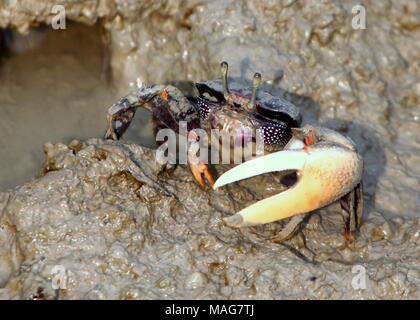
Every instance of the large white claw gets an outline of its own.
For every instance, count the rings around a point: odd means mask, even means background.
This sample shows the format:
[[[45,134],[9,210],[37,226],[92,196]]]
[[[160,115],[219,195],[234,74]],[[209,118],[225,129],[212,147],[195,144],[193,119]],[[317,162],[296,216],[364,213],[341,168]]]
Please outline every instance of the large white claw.
[[[215,183],[214,188],[230,183],[255,176],[266,172],[296,170],[298,177],[297,183],[286,191],[255,203],[232,216],[224,219],[227,224],[237,227],[247,226],[272,222],[299,214],[306,213],[327,205],[339,199],[354,189],[361,179],[363,168],[363,161],[354,148],[343,144],[324,140],[300,149],[282,151],[263,156],[241,164],[223,174]]]
[[[226,172],[221,176],[217,180],[212,188],[216,189],[224,185],[237,181],[256,176],[264,173],[287,170],[301,170],[305,164],[307,156],[304,152],[298,152],[291,150],[285,150],[287,151],[276,152],[251,160],[245,162],[237,166]]]

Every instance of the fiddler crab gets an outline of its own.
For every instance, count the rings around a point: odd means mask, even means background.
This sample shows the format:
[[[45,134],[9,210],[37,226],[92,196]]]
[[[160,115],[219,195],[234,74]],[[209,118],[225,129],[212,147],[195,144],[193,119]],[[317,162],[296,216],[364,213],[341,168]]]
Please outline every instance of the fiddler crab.
[[[107,116],[108,127],[104,139],[119,140],[130,124],[138,107],[145,108],[152,113],[155,132],[164,128],[169,128],[180,134],[180,120],[187,123],[187,145],[188,161],[192,174],[202,188],[206,186],[203,175],[210,186],[215,189],[234,182],[270,172],[284,172],[285,176],[291,172],[295,175],[295,182],[285,191],[257,202],[224,220],[227,225],[235,227],[242,227],[268,223],[291,217],[289,222],[284,229],[286,233],[280,235],[277,240],[288,240],[298,224],[303,220],[305,214],[339,200],[345,215],[345,237],[346,243],[354,239],[362,220],[363,198],[362,184],[363,160],[357,151],[355,143],[349,138],[327,128],[309,125],[301,126],[302,118],[298,108],[286,99],[274,96],[259,89],[262,76],[255,72],[252,89],[245,88],[237,81],[228,81],[228,63],[221,62],[221,80],[212,80],[194,83],[193,94],[185,94],[178,88],[172,85],[157,85],[141,87],[122,98],[109,108]],[[218,129],[234,136],[233,146],[255,144],[257,135],[263,137],[265,155],[257,156],[234,167],[223,174],[215,181],[206,163],[195,154],[197,145],[200,139],[193,129],[199,128],[207,130]]]

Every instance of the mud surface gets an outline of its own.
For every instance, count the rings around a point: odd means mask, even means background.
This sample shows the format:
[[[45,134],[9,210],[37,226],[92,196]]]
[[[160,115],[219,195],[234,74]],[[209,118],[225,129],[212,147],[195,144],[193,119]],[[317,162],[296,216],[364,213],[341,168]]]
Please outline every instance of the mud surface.
[[[106,29],[113,85],[119,95],[142,83],[165,83],[178,80],[202,80],[218,77],[218,62],[229,61],[232,77],[250,78],[256,70],[263,74],[265,89],[275,94],[283,94],[301,107],[305,123],[317,123],[345,133],[356,142],[365,160],[365,223],[355,246],[341,251],[343,226],[338,204],[312,214],[303,233],[282,245],[265,240],[281,229],[281,222],[257,228],[231,229],[220,220],[254,201],[278,190],[275,176],[264,176],[215,192],[199,190],[185,167],[161,168],[155,164],[153,152],[130,143],[105,143],[99,140],[46,145],[47,160],[42,177],[0,195],[0,238],[3,244],[0,255],[0,298],[33,298],[41,292],[47,298],[275,298],[420,298],[419,206],[420,150],[419,106],[420,96],[420,7],[416,1],[380,1],[366,3],[367,29],[352,29],[352,7],[359,2],[277,1],[244,2],[222,1],[151,2],[130,0],[126,1],[63,1],[71,20],[89,24],[99,23]],[[96,110],[108,108],[116,94],[102,87],[94,94],[90,80],[76,84],[55,78],[60,84],[56,91],[49,89],[50,102],[45,103],[45,87],[50,69],[74,70],[74,79],[90,79],[84,72],[90,64],[77,69],[74,61],[63,67],[71,57],[64,54],[64,61],[44,68],[45,74],[11,58],[2,63],[0,94],[3,128],[7,128],[2,145],[2,167],[18,171],[32,161],[28,157],[11,157],[18,143],[37,151],[46,140],[55,142],[102,135]],[[60,117],[49,122],[61,127],[69,124],[62,105],[73,105],[79,110],[86,110],[79,127],[62,135],[54,136],[60,129],[50,129],[51,136],[37,126],[7,126],[6,118],[18,108],[27,109],[17,112],[30,121],[45,105],[59,108]],[[40,22],[51,22],[52,1],[28,1],[18,10],[0,3],[0,26],[26,31]],[[67,272],[67,288],[56,293],[51,286],[54,266],[63,266]],[[367,289],[356,290],[352,288],[353,266],[362,265],[367,273]],[[21,139],[7,144],[10,131],[22,133]],[[28,59],[45,59],[45,55],[30,51]],[[2,175],[10,187],[13,176],[6,171]],[[20,86],[9,79],[22,79]],[[11,70],[22,70],[20,78]],[[84,52],[87,59],[94,53]],[[101,73],[102,63],[95,68]],[[86,128],[99,128],[94,133]],[[69,95],[57,96],[64,91]]]
[[[13,194],[3,194],[2,231],[11,250],[2,259],[7,266],[0,280],[8,285],[1,291],[3,297],[34,298],[40,289],[46,298],[75,299],[155,299],[159,298],[214,299],[254,298],[260,299],[327,298],[419,298],[418,249],[420,219],[407,221],[401,218],[386,221],[375,211],[364,225],[357,243],[343,250],[343,224],[338,204],[310,217],[304,230],[287,243],[277,244],[267,240],[281,230],[282,223],[275,223],[260,227],[233,229],[223,224],[222,218],[269,193],[279,191],[276,175],[258,177],[255,182],[261,187],[256,189],[254,183],[243,182],[216,192],[200,190],[187,169],[179,166],[174,171],[155,164],[155,151],[134,145],[92,139],[85,142],[74,141],[68,146],[61,144],[46,144],[45,149],[47,159],[42,178],[18,188]],[[366,290],[353,290],[353,265],[360,265],[367,269]],[[66,269],[66,288],[54,293],[51,287],[58,265]],[[12,234],[18,230],[18,238]]]

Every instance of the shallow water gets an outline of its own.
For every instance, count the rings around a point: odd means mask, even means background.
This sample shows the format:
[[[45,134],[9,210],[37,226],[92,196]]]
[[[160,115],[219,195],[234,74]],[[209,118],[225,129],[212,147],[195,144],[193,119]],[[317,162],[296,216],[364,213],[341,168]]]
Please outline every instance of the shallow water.
[[[26,36],[20,35],[15,32],[8,31],[6,42],[8,50],[4,50],[0,68],[0,126],[2,130],[0,137],[0,191],[5,191],[34,177],[41,167],[44,160],[42,145],[47,142],[69,142],[73,139],[83,139],[104,135],[106,110],[113,98],[112,89],[107,83],[106,60],[106,51],[101,40],[100,27],[96,26],[91,27],[76,23],[68,25],[67,31],[55,30],[44,26],[34,30]]]

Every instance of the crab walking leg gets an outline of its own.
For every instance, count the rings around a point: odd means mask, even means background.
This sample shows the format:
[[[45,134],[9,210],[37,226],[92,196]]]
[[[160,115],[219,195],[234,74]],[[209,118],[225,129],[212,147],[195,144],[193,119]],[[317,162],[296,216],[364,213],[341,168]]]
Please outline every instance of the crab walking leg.
[[[107,116],[108,126],[105,135],[105,139],[119,140],[129,126],[134,116],[136,109],[141,107],[151,111],[153,124],[156,133],[160,129],[170,129],[180,134],[184,135],[188,132],[187,136],[188,144],[188,162],[194,177],[203,189],[205,187],[204,176],[210,186],[213,186],[214,180],[208,168],[207,164],[197,157],[194,151],[199,149],[199,138],[194,132],[188,130],[199,128],[200,124],[200,117],[195,108],[179,89],[170,85],[157,85],[153,86],[145,86],[137,89],[118,101],[109,108]],[[182,121],[186,126],[185,134],[181,129]]]
[[[179,122],[184,121],[188,123],[188,128],[190,129],[199,127],[200,123],[199,116],[195,108],[179,89],[171,85],[155,85],[151,86],[144,86],[133,91],[112,105],[108,110],[107,118],[108,126],[105,135],[105,139],[111,139],[116,140],[120,139],[132,121],[136,111],[140,107],[148,110],[152,113],[153,125],[156,129],[165,128],[171,129],[178,133],[179,131]]]
[[[356,233],[362,222],[363,208],[363,192],[362,183],[359,183],[352,191],[343,197],[340,201],[341,206],[345,214],[345,239],[346,241],[344,246],[347,247],[348,243],[355,239]]]
[[[307,216],[303,215],[294,215],[286,225],[275,237],[271,238],[271,241],[276,242],[288,241],[289,240],[293,237],[294,233],[298,230],[298,227],[305,218]]]
[[[235,170],[234,174],[227,172],[215,183],[216,187],[266,172],[274,171],[297,170],[298,180],[294,186],[284,192],[262,200],[244,209],[235,215],[225,219],[226,224],[237,227],[268,223],[300,214],[306,213],[327,205],[339,199],[354,189],[361,179],[363,168],[363,161],[356,151],[334,142],[323,141],[297,150],[288,150],[275,153],[255,159],[253,165],[257,167],[264,167],[264,162],[269,158],[268,170],[260,170],[255,174],[241,170],[247,166],[247,161],[231,170]],[[233,177],[227,180],[224,175]]]

